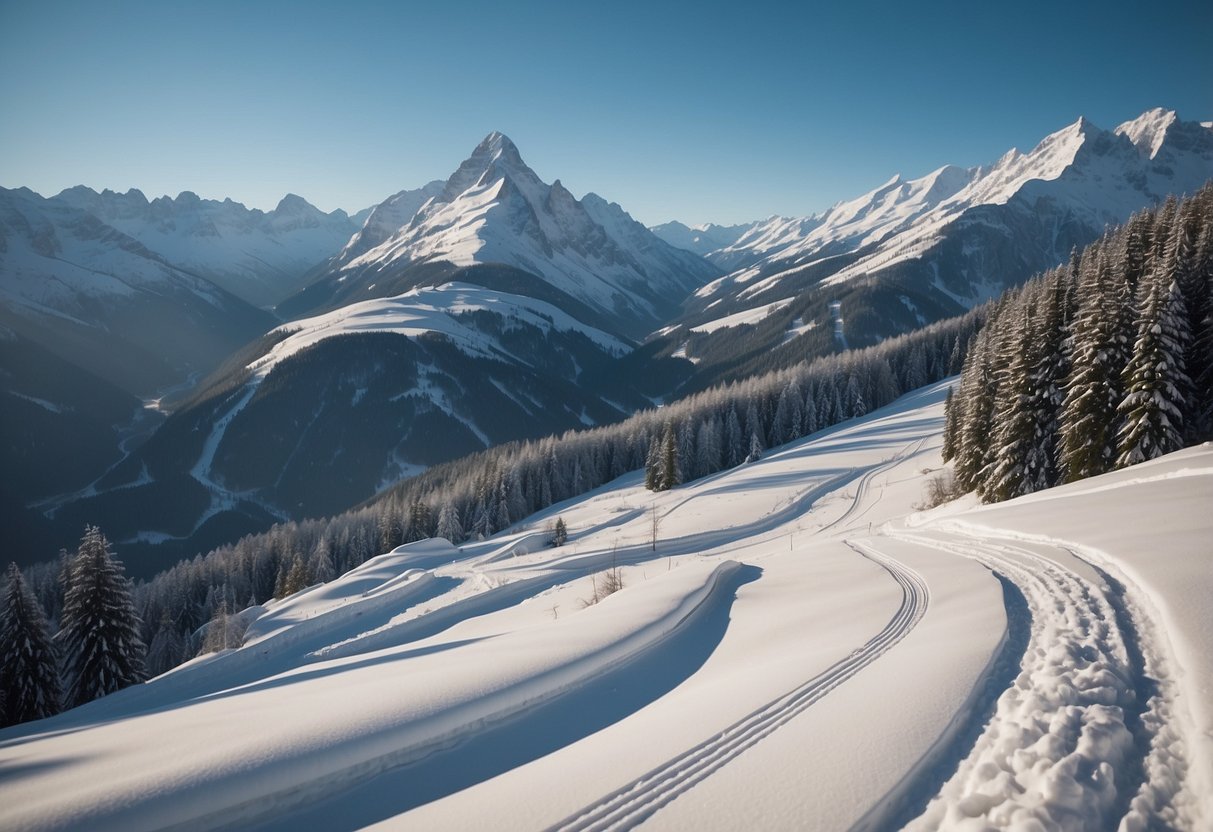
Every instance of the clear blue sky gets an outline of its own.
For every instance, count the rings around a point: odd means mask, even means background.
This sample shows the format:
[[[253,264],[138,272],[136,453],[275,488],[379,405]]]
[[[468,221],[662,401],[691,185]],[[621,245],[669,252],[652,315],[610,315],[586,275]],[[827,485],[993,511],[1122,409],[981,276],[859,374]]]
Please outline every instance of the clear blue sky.
[[[1213,1],[1083,2],[811,3],[452,2],[68,2],[0,0],[0,186],[27,186],[48,195],[73,184],[174,195],[183,189],[269,209],[289,190],[325,208],[361,209],[400,189],[447,176],[485,134],[497,128],[512,137],[541,177],[618,201],[641,221],[735,222],[774,214],[806,214],[873,188],[896,172],[915,177],[946,163],[969,165],[993,161],[1012,145],[1024,149],[1083,114],[1108,129],[1154,105],[1177,109],[1184,119],[1213,119]]]

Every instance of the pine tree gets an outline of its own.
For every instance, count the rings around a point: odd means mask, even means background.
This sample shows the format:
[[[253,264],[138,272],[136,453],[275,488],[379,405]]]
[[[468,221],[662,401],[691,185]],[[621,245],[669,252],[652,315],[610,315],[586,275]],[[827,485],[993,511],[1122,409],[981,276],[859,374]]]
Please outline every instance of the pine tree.
[[[648,490],[655,491],[661,490],[661,440],[655,434],[650,440],[645,467],[645,486]]]
[[[1063,480],[1069,482],[1106,472],[1111,466],[1114,455],[1119,382],[1115,343],[1117,322],[1116,306],[1108,302],[1109,288],[1103,278],[1105,256],[1101,250],[1096,258],[1089,253],[1083,260],[1083,275],[1079,293],[1081,298],[1074,323],[1072,339],[1072,367],[1061,417]]]
[[[170,618],[166,609],[148,648],[147,661],[147,669],[150,677],[158,676],[181,663],[185,657],[185,644],[180,631]]]
[[[1006,334],[1001,357],[993,423],[994,432],[992,458],[988,468],[982,472],[979,493],[991,501],[1002,501],[1031,492],[1040,476],[1036,468],[1041,465],[1033,406],[1035,397],[1029,368],[1035,363],[1028,319],[1028,308],[1026,303],[1016,330]]]
[[[762,443],[757,433],[751,433],[750,450],[744,462],[748,463],[754,462],[762,458],[764,450]]]
[[[464,534],[457,509],[453,503],[448,502],[443,504],[439,513],[438,524],[436,533],[438,537],[443,538],[454,544],[462,542]]]
[[[683,483],[683,466],[680,457],[675,428],[672,423],[667,423],[662,443],[659,476],[659,490],[669,490]]]
[[[1182,294],[1177,282],[1163,270],[1161,274],[1149,276],[1150,286],[1141,319],[1132,359],[1125,373],[1127,393],[1119,408],[1123,426],[1118,436],[1117,465],[1123,467],[1151,459],[1183,447],[1183,412],[1190,383],[1184,368],[1184,358],[1190,337]]]
[[[558,517],[555,522],[552,540],[551,542],[552,546],[557,547],[564,545],[568,538],[567,526],[562,518]]]
[[[20,571],[15,563],[9,565],[3,607],[0,614],[0,727],[47,717],[59,712],[61,686],[56,655],[43,611],[35,596],[25,584]]]
[[[290,596],[306,588],[309,584],[309,577],[304,559],[295,554],[283,583],[282,597]]]
[[[98,527],[87,527],[76,556],[71,566],[63,613],[62,628],[57,637],[66,653],[71,674],[66,701],[74,707],[142,681],[145,677],[144,669],[145,648],[138,635],[140,623],[132,601],[129,583],[124,577],[122,565],[112,554],[109,543]]]
[[[737,412],[735,407],[731,407],[725,422],[724,448],[725,452],[725,465],[730,468],[735,467],[743,462],[746,452],[743,442],[743,437]]]
[[[326,583],[333,580],[336,576],[336,571],[332,560],[330,548],[326,539],[322,536],[319,540],[313,553],[311,571],[317,582]]]

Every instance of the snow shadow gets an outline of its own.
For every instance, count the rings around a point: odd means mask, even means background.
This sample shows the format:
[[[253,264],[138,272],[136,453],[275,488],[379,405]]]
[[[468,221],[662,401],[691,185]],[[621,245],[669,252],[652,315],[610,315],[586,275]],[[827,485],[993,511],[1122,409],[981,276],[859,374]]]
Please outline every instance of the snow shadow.
[[[1017,678],[1029,643],[1032,617],[1027,601],[1019,587],[1000,573],[992,572],[1001,584],[1008,626],[1000,647],[967,700],[934,745],[912,768],[909,773],[852,827],[851,832],[878,832],[901,829],[924,812],[932,798],[937,795],[970,753],[993,716],[1000,696]]]
[[[623,719],[664,696],[694,674],[708,659],[724,636],[730,620],[732,605],[741,586],[759,579],[763,571],[754,565],[741,565],[722,587],[720,602],[711,605],[689,626],[679,626],[662,643],[582,686],[419,761],[382,774],[348,790],[275,819],[256,829],[294,832],[302,827],[330,830],[352,830],[390,818],[455,793],[564,748]]]

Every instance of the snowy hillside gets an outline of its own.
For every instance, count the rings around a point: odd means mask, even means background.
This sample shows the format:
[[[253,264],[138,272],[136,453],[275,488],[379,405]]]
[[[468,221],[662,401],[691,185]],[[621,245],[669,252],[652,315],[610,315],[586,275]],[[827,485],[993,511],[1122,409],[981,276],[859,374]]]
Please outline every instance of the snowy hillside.
[[[1206,828],[1213,819],[1213,677],[1207,507],[1213,499],[1213,447],[1205,445],[1102,477],[991,507],[955,505],[915,514],[926,470],[938,468],[944,384],[910,394],[890,407],[767,453],[761,460],[664,492],[648,493],[636,471],[486,541],[455,548],[437,539],[398,548],[331,582],[257,610],[244,647],[216,654],[68,713],[0,732],[2,826],[25,829],[146,829],[176,825],[282,829],[366,827],[536,829],[843,828]],[[558,515],[569,527],[568,543],[549,549],[544,526]],[[590,605],[611,569],[619,569],[624,588]]]
[[[163,196],[150,201],[135,188],[122,195],[109,190],[98,193],[82,185],[58,193],[56,200],[88,212],[135,239],[168,262],[206,278],[253,305],[269,307],[301,288],[303,275],[342,249],[359,227],[343,210],[325,214],[297,195],[287,194],[270,213],[248,208],[230,199],[222,201],[201,199],[190,191],[173,198]]]
[[[623,209],[591,193],[579,201],[557,180],[548,186],[523,161],[515,144],[496,131],[485,138],[440,189],[433,184],[418,192],[405,192],[373,210],[367,221],[368,228],[329,264],[326,275],[299,301],[286,306],[292,313],[318,311],[321,306],[305,302],[308,294],[327,307],[384,294],[389,285],[398,288],[402,274],[425,274],[424,268],[441,264],[459,268],[480,264],[503,264],[538,277],[555,290],[601,315],[623,334],[640,335],[672,314],[685,297],[720,271],[694,254],[668,245],[631,218]],[[421,197],[427,197],[412,215],[408,212]]]

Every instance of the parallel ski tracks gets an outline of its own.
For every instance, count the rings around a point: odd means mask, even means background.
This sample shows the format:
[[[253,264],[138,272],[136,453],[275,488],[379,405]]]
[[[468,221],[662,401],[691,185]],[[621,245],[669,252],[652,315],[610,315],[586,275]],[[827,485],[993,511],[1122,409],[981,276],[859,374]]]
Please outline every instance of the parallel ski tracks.
[[[931,597],[926,582],[916,571],[877,551],[867,543],[846,541],[848,546],[885,569],[902,589],[902,600],[896,612],[883,629],[860,648],[796,688],[761,707],[727,728],[606,796],[601,800],[552,826],[554,830],[597,830],[633,828],[805,710],[840,685],[858,673],[903,639],[925,615]]]

